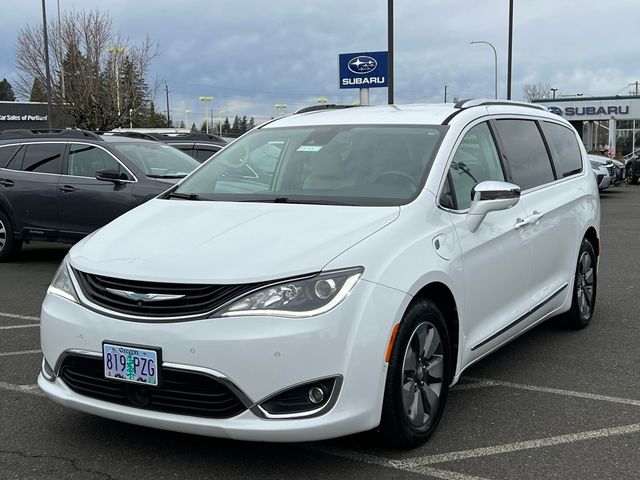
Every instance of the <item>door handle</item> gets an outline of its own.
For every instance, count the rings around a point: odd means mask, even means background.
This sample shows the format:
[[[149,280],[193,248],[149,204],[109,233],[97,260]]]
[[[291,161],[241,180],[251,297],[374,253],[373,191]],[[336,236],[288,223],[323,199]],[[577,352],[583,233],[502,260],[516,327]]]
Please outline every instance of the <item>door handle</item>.
[[[529,217],[528,218],[530,224],[533,224],[539,221],[544,215],[545,214],[534,210],[531,216]]]
[[[7,187],[11,187],[15,185],[15,183],[13,180],[7,179],[0,179],[0,185]]]
[[[516,230],[525,226],[529,224],[530,223],[528,217],[525,219],[520,218],[518,217],[514,226],[514,227]]]
[[[59,186],[58,189],[65,193],[70,193],[76,190],[75,187],[69,185],[65,185],[63,186]]]

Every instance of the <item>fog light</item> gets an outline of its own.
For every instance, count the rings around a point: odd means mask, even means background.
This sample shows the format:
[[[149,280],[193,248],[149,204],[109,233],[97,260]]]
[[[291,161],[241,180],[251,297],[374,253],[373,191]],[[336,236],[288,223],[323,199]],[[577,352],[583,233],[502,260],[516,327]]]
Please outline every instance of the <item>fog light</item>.
[[[309,390],[308,395],[309,399],[312,403],[317,404],[321,403],[324,399],[325,395],[323,389],[317,386],[314,386]]]

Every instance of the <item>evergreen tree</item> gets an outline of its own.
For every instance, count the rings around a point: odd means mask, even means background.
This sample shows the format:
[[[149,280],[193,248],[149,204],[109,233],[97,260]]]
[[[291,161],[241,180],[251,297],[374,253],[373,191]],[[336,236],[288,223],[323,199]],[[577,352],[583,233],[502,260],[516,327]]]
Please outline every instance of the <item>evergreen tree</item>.
[[[253,130],[251,129],[255,128],[255,122],[254,117],[251,117],[248,123],[247,128],[249,130]]]
[[[194,122],[191,127],[191,131],[193,132],[197,132],[198,131],[196,126],[195,122]]]
[[[247,131],[248,123],[246,115],[244,115],[240,121],[240,132],[238,133],[244,133]]]
[[[34,102],[47,102],[47,97],[45,88],[41,80],[37,76],[33,82],[31,93],[29,101]]]
[[[227,134],[230,133],[231,129],[231,125],[228,117],[225,117],[225,121],[223,123],[222,128],[223,134]]]
[[[13,91],[12,85],[4,78],[0,83],[0,101],[15,101],[15,95]]]
[[[240,130],[240,120],[238,116],[236,115],[234,119],[233,124],[231,128],[231,133],[237,134],[241,133]]]
[[[185,124],[183,120],[181,120],[179,126],[179,128],[183,129],[186,128]]]
[[[153,101],[149,101],[148,114],[145,124],[146,127],[153,128],[162,128],[167,125],[166,118],[163,114],[155,110],[155,106]]]
[[[201,132],[205,133],[207,130],[207,122],[205,119],[202,124],[200,129],[200,133]]]

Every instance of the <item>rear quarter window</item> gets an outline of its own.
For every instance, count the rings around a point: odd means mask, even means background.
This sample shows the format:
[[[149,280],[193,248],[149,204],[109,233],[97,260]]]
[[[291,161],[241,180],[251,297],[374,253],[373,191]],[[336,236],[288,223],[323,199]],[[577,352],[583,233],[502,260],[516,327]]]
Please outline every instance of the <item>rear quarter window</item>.
[[[12,145],[10,146],[0,147],[0,168],[5,168],[9,163],[15,154],[18,150],[20,146],[18,145]]]
[[[582,172],[582,158],[581,153],[575,133],[570,129],[561,125],[549,122],[541,122],[542,129],[549,145],[558,177],[565,177]]]

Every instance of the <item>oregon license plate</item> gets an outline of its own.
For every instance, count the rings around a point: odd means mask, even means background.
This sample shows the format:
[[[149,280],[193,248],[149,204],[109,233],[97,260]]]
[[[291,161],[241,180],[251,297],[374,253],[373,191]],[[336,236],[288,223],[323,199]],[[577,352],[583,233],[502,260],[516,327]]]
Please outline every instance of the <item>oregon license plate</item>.
[[[158,366],[158,351],[134,346],[129,346],[106,343],[103,343],[103,351],[104,373],[105,378],[146,385],[157,386],[159,377]]]

